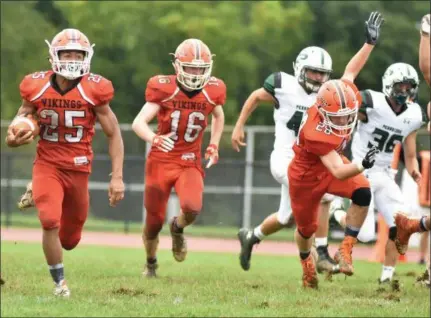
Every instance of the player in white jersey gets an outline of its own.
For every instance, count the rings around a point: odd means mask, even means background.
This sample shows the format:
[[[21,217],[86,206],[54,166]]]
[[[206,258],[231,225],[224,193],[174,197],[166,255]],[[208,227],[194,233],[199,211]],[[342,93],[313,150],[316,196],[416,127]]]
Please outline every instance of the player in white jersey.
[[[245,146],[244,139],[244,125],[250,115],[261,102],[272,102],[275,106],[274,112],[275,132],[274,150],[271,154],[270,163],[271,172],[275,180],[281,184],[281,196],[279,210],[266,218],[260,225],[253,229],[240,229],[238,235],[241,245],[240,261],[241,267],[245,270],[249,269],[252,250],[254,245],[258,243],[266,236],[277,232],[287,224],[291,216],[291,209],[288,186],[287,168],[294,155],[292,147],[297,135],[302,118],[304,112],[315,103],[318,90],[322,84],[329,80],[332,69],[332,59],[324,49],[317,47],[307,47],[300,52],[294,64],[294,76],[281,72],[274,73],[265,80],[263,87],[254,91],[248,98],[243,107],[232,135],[232,144],[234,149],[238,151],[240,146]],[[366,23],[366,34],[367,42],[351,60],[346,67],[344,74],[354,80],[366,62],[371,51],[377,41],[382,20],[381,15],[374,11]],[[333,271],[335,262],[329,255],[327,248],[328,223],[329,215],[329,203],[332,199],[330,195],[325,195],[320,209],[319,224],[315,240],[318,255],[317,268],[318,272],[327,271]]]
[[[379,282],[388,282],[392,279],[398,255],[395,243],[397,232],[394,216],[397,212],[408,213],[409,209],[405,202],[403,194],[394,179],[394,174],[391,168],[396,143],[404,143],[404,159],[407,171],[414,180],[419,183],[421,176],[416,154],[416,133],[427,121],[427,116],[419,105],[408,99],[416,94],[419,83],[418,74],[412,66],[404,63],[395,63],[388,67],[383,76],[383,92],[367,90],[361,92],[362,102],[358,117],[359,121],[352,143],[353,162],[360,160],[372,146],[377,146],[380,152],[377,156],[373,167],[364,172],[371,184],[372,198],[367,219],[374,218],[374,208],[382,214],[389,228],[389,239],[386,246],[383,269]],[[371,232],[374,236],[374,222],[365,221],[359,233],[358,240],[369,241]],[[345,214],[337,210],[334,215],[341,225],[345,225]]]
[[[241,229],[238,235],[242,246],[247,245],[242,251],[240,258],[240,264],[244,270],[248,270],[250,266],[251,251],[254,244],[259,242],[266,236],[277,232],[288,223],[291,216],[291,209],[288,189],[287,168],[294,155],[292,148],[304,113],[316,100],[317,92],[321,85],[329,79],[332,71],[332,60],[330,56],[324,49],[317,47],[307,47],[301,51],[294,64],[295,76],[282,72],[276,72],[267,77],[262,87],[252,93],[245,103],[232,135],[232,143],[235,150],[239,151],[239,146],[245,145],[242,141],[244,134],[243,127],[245,122],[251,113],[257,107],[260,102],[272,102],[274,106],[275,139],[274,148],[270,157],[270,168],[272,176],[281,186],[281,197],[278,211],[269,216],[257,227],[253,231],[246,229]],[[328,255],[332,266],[336,264]],[[251,240],[244,242],[248,234]],[[328,209],[329,203],[326,203]]]

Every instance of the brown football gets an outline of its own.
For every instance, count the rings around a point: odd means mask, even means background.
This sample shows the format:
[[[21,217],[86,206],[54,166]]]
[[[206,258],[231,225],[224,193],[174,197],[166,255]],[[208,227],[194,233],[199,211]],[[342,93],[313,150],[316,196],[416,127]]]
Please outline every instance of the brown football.
[[[29,115],[25,116],[20,116],[15,118],[12,123],[12,130],[15,135],[21,128],[25,131],[32,131],[34,137],[38,136],[40,131],[40,127],[38,122],[32,115]]]

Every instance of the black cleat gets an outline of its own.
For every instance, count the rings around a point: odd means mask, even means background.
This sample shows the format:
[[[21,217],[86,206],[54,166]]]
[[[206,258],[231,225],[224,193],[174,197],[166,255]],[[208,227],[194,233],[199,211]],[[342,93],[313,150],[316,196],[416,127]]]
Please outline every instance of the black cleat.
[[[257,244],[261,241],[254,235],[253,230],[249,230],[245,228],[241,228],[243,229],[240,229],[237,235],[241,245],[241,250],[239,258],[240,258],[240,264],[243,270],[247,271],[250,267],[250,263],[251,255],[254,243],[255,244]]]
[[[339,272],[339,267],[337,263],[329,254],[328,249],[328,245],[324,245],[326,246],[320,246],[316,248],[318,256],[316,267],[318,273],[321,273],[326,272],[332,274],[340,273]]]

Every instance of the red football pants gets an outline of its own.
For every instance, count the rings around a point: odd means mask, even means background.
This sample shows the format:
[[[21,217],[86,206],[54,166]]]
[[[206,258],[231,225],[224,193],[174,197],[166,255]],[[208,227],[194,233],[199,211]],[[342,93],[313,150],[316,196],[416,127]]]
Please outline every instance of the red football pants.
[[[202,208],[202,199],[204,186],[203,179],[203,172],[201,166],[188,166],[173,162],[162,162],[149,157],[146,164],[145,181],[144,203],[146,210],[146,227],[145,234],[148,239],[154,239],[160,231],[165,221],[166,211],[168,200],[173,186],[179,198],[181,209],[183,213],[199,214]]]
[[[321,199],[325,193],[329,193],[335,195],[346,198],[351,198],[354,192],[360,188],[369,188],[370,184],[364,175],[360,174],[345,180],[340,180],[334,177],[331,173],[327,172],[316,177],[305,180],[300,180],[289,177],[289,191],[291,202],[292,212],[296,222],[298,231],[305,237],[310,237],[316,232],[318,225],[318,210]]]
[[[85,172],[72,171],[59,169],[51,166],[35,163],[33,169],[33,197],[38,213],[40,222],[44,230],[54,229],[59,227],[59,237],[63,248],[69,250],[74,248],[80,242],[82,230],[88,214],[89,204],[89,199],[88,184],[89,174]]]

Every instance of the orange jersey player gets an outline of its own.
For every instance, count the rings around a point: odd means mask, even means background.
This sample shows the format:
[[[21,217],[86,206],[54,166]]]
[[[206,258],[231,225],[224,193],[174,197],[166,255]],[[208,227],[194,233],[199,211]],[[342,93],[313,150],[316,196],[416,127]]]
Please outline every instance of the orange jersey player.
[[[204,172],[201,166],[201,151],[203,134],[208,122],[208,117],[212,115],[212,124],[210,145],[206,148],[205,157],[208,161],[207,169],[218,161],[218,147],[224,124],[224,115],[222,107],[226,99],[226,88],[223,81],[211,76],[213,60],[210,50],[200,39],[187,39],[179,45],[175,52],[173,64],[176,75],[160,75],[152,77],[148,82],[145,94],[147,102],[133,122],[133,129],[140,138],[152,144],[145,170],[145,190],[144,197],[146,212],[146,218],[143,239],[147,255],[147,261],[144,274],[148,277],[156,277],[157,261],[156,256],[158,241],[158,235],[164,223],[167,204],[173,186],[179,198],[181,210],[179,216],[170,220],[170,230],[172,238],[172,249],[174,258],[179,262],[185,259],[187,251],[186,242],[183,235],[183,229],[193,223],[202,208],[203,184]],[[152,132],[148,124],[156,115],[158,123],[157,133]]]
[[[96,120],[99,121],[109,141],[109,147],[112,160],[112,177],[109,189],[109,199],[112,207],[124,196],[124,185],[122,180],[124,151],[121,134],[117,120],[109,105],[114,95],[114,89],[111,82],[101,76],[90,73],[90,65],[93,54],[93,46],[81,31],[74,29],[65,29],[56,35],[50,44],[47,40],[52,67],[52,71],[38,72],[25,76],[20,85],[20,90],[23,102],[18,111],[18,117],[31,113],[38,117],[41,127],[33,169],[32,185],[27,186],[30,194],[27,198],[28,202],[34,201],[43,231],[43,249],[55,286],[54,294],[60,296],[70,296],[70,291],[65,282],[62,249],[71,250],[77,246],[81,238],[82,230],[88,214],[89,204],[88,182],[93,158],[93,153],[91,145]],[[6,140],[9,147],[16,147],[31,142],[33,138],[30,132],[18,131],[15,135],[10,126]]]
[[[360,228],[365,218],[371,198],[370,186],[366,178],[361,173],[364,169],[372,167],[377,150],[373,148],[367,153],[361,165],[350,163],[341,153],[345,147],[356,123],[358,107],[358,92],[354,84],[345,79],[342,80],[331,80],[325,83],[320,89],[315,103],[305,114],[299,131],[298,138],[293,147],[295,155],[288,169],[289,189],[293,214],[298,227],[295,233],[295,239],[299,249],[303,271],[303,287],[317,288],[318,283],[315,265],[310,253],[313,235],[317,228],[319,202],[325,193],[352,199],[352,204],[349,212],[350,216],[346,230],[346,235],[339,250],[339,271],[347,275],[353,275],[353,269],[351,256],[352,248]]]

